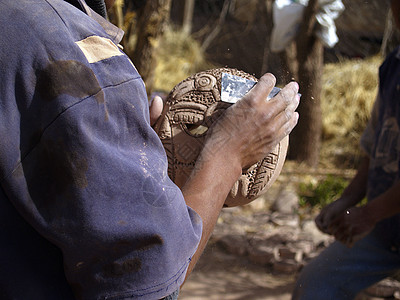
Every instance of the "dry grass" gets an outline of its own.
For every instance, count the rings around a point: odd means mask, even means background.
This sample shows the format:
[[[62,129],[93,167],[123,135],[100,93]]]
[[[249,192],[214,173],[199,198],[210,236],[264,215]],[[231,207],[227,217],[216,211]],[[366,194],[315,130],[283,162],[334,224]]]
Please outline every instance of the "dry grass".
[[[162,91],[168,93],[176,84],[197,72],[214,67],[205,59],[205,56],[200,47],[199,43],[190,36],[182,31],[178,31],[168,28],[165,32],[158,49],[157,57],[158,61],[155,73],[155,90]]]
[[[321,161],[326,164],[333,163],[338,163],[336,158],[339,158],[339,163],[343,163],[345,167],[354,167],[358,160],[359,156],[359,140],[365,126],[369,118],[373,103],[377,94],[378,80],[378,68],[382,61],[380,55],[362,60],[344,60],[334,64],[326,64],[323,77],[323,90],[321,98],[323,119],[323,147],[321,153]]]

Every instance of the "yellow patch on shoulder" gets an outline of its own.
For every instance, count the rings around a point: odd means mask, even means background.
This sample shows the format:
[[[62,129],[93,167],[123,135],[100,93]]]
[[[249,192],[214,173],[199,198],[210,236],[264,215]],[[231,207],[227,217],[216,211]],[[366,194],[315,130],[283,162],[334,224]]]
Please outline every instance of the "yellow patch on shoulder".
[[[98,36],[91,36],[79,41],[75,42],[79,47],[84,54],[87,59],[89,63],[94,63],[106,59],[116,56],[121,56],[125,54],[119,50],[117,45],[113,43],[110,39]]]

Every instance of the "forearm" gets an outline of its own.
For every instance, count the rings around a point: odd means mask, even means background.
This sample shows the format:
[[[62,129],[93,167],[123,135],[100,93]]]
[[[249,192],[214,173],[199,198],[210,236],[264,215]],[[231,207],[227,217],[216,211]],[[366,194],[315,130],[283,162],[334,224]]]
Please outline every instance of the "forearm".
[[[201,239],[195,255],[193,257],[188,269],[187,276],[190,274],[201,255],[212,233],[225,200],[233,185],[239,177],[241,173],[241,169],[240,165],[224,160],[225,155],[215,156],[208,158],[202,157],[197,163],[194,171],[182,190],[187,204],[201,216],[203,223],[203,230]]]
[[[356,174],[350,183],[346,188],[343,193],[340,199],[344,199],[341,201],[346,201],[348,207],[354,206],[364,199],[366,195],[369,163],[369,159],[366,155],[362,160]]]
[[[400,213],[400,201],[399,197],[400,191],[400,180],[384,193],[376,198],[370,201],[366,204],[365,208],[368,214],[373,218],[375,222],[379,222],[385,219],[393,216]]]
[[[268,101],[265,101],[275,83],[275,78],[270,74],[265,74],[259,81],[241,100],[227,109],[222,117],[209,130],[207,139],[190,177],[182,189],[186,204],[196,211],[203,220],[203,233],[197,250],[188,269],[188,275],[198,260],[212,232],[224,203],[232,187],[241,174],[244,167],[249,166],[260,160],[273,150],[277,143],[287,136],[296,124],[299,116],[295,111],[299,103],[298,90],[298,84],[293,82],[284,87],[277,96]]]

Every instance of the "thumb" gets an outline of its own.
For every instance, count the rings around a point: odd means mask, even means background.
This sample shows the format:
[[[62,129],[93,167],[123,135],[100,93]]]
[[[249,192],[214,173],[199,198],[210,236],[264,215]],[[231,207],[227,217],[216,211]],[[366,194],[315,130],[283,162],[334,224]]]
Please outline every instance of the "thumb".
[[[159,96],[155,96],[152,101],[149,108],[150,112],[150,122],[151,126],[155,125],[162,112],[163,108],[163,101],[161,97]]]

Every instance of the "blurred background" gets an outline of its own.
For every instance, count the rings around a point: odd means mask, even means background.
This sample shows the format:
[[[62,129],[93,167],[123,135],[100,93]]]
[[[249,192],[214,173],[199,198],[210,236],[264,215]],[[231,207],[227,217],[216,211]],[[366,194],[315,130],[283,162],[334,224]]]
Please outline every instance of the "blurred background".
[[[332,21],[338,42],[328,47],[322,42],[312,41],[315,45],[300,48],[309,53],[307,58],[302,58],[300,53],[296,53],[296,41],[291,42],[281,51],[271,51],[271,35],[274,29],[274,0],[163,0],[155,1],[117,0],[113,10],[109,12],[110,20],[126,32],[123,42],[124,50],[132,59],[146,83],[150,97],[154,92],[166,94],[180,81],[199,71],[222,66],[239,69],[259,77],[266,72],[272,72],[277,78],[277,85],[282,86],[291,80],[299,81],[305,113],[300,110],[301,118],[305,123],[301,131],[312,132],[306,135],[293,131],[293,139],[298,134],[301,142],[310,144],[299,157],[295,152],[302,152],[291,144],[289,158],[315,167],[321,164],[331,167],[341,165],[346,168],[355,168],[358,161],[358,142],[360,134],[366,123],[376,94],[378,67],[384,57],[399,41],[399,34],[392,26],[388,1],[342,0],[343,8]],[[298,31],[294,38],[308,40],[314,36],[320,25],[314,20],[311,36],[300,32],[299,26],[316,18],[312,13],[293,27],[292,31]],[[296,65],[303,65],[305,61],[311,61],[313,77],[305,80],[299,76]],[[325,1],[308,2],[316,10],[329,11],[336,1]],[[286,0],[281,2],[302,4],[306,9],[308,1],[294,1]]]

